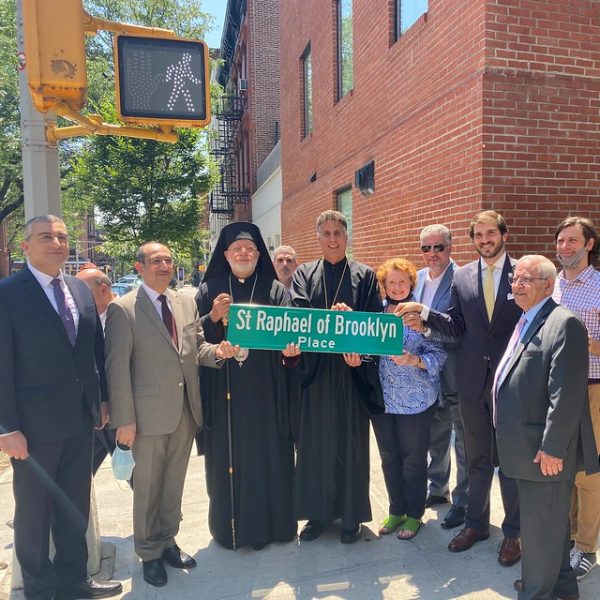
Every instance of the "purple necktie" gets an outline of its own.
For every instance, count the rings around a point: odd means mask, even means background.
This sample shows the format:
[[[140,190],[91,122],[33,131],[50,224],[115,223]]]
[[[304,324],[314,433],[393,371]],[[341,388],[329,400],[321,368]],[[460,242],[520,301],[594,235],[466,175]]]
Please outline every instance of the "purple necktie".
[[[72,346],[75,346],[76,342],[76,330],[72,312],[67,304],[65,295],[62,289],[60,279],[56,278],[51,281],[58,312]]]
[[[161,302],[161,306],[162,318],[165,325],[169,333],[176,348],[178,347],[178,339],[175,321],[171,311],[168,306],[167,301],[166,295],[162,294],[158,296],[158,300]]]
[[[496,370],[492,389],[493,405],[493,422],[496,423],[496,400],[498,388],[501,382],[505,370],[513,356],[519,342],[524,327],[527,322],[526,316],[522,315],[515,328],[507,346],[507,348]]]

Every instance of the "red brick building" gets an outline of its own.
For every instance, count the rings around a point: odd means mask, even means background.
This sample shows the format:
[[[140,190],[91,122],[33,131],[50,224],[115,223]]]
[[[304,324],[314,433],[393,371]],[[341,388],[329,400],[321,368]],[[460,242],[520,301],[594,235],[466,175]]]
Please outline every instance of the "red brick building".
[[[553,229],[569,213],[583,214],[600,224],[600,8],[597,1],[578,0],[422,0],[421,15],[409,15],[411,22],[398,24],[398,11],[411,3],[388,0],[280,0],[282,169],[283,175],[282,235],[306,261],[318,255],[314,223],[318,213],[341,202],[353,217],[353,257],[373,265],[396,254],[417,258],[418,232],[426,224],[445,223],[454,233],[454,255],[461,264],[475,257],[466,231],[473,213],[490,207],[504,214],[510,227],[509,248],[514,255],[535,252],[554,256]],[[338,26],[340,8],[351,11],[352,57],[350,90],[338,71],[345,49],[339,50],[339,39],[347,35],[348,19]],[[363,195],[355,185],[355,172],[374,160],[374,193]],[[312,93],[307,111],[307,90]]]

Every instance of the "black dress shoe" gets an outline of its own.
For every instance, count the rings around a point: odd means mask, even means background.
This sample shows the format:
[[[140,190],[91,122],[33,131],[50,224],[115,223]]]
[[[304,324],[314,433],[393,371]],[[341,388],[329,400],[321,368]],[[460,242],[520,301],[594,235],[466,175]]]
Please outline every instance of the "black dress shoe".
[[[155,587],[162,587],[166,585],[168,580],[166,571],[165,570],[161,559],[153,559],[155,560],[143,561],[143,577],[146,582]]]
[[[361,538],[362,532],[362,528],[360,522],[355,528],[348,530],[342,529],[340,537],[340,542],[344,544],[349,544],[357,541]]]
[[[321,535],[325,528],[325,525],[317,521],[309,520],[303,528],[301,532],[299,537],[300,541],[312,541],[316,539]]]
[[[427,494],[425,501],[425,508],[429,508],[436,505],[440,505],[449,503],[449,499],[447,497],[438,495],[431,494]]]
[[[67,588],[57,590],[54,596],[54,600],[70,600],[83,599],[106,598],[118,595],[122,592],[122,583],[114,581],[97,581],[90,577],[83,581]]]
[[[162,557],[164,561],[174,568],[185,569],[190,569],[196,567],[197,563],[193,558],[183,551],[176,545],[164,550]]]
[[[465,508],[463,507],[452,505],[450,509],[443,520],[440,524],[441,527],[445,529],[452,529],[457,527],[461,525],[465,522]]]

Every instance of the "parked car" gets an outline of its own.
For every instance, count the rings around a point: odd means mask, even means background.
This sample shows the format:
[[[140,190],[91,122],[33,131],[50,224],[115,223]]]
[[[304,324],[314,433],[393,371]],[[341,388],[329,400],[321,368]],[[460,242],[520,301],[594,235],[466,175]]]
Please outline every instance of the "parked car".
[[[129,285],[133,287],[137,287],[141,285],[142,279],[140,275],[135,274],[131,274],[122,277],[118,279],[116,283]]]
[[[134,289],[131,285],[122,283],[114,283],[116,284],[112,284],[111,289],[113,293],[119,295],[117,296],[121,296],[127,293],[133,289]]]

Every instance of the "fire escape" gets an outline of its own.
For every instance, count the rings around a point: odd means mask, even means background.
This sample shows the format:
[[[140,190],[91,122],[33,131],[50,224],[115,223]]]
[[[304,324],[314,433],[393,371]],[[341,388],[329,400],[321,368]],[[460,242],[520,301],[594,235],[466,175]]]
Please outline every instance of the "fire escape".
[[[211,153],[219,164],[220,174],[220,180],[210,195],[210,212],[221,216],[223,221],[229,222],[234,214],[236,204],[247,204],[249,200],[249,192],[242,189],[242,180],[236,150],[236,137],[239,131],[244,108],[244,98],[238,95],[224,95],[219,100],[214,115],[216,123],[216,135],[211,142]]]

